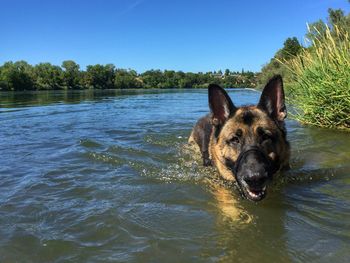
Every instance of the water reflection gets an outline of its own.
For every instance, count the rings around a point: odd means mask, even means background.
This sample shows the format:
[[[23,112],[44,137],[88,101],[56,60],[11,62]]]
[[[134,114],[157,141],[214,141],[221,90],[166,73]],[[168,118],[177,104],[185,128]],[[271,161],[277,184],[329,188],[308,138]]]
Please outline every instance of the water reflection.
[[[161,89],[139,90],[141,89],[117,90],[72,90],[50,91],[35,91],[13,92],[0,92],[0,108],[12,108],[30,106],[40,106],[61,103],[71,104],[72,103],[79,103],[85,101],[99,101],[105,99],[122,96],[130,96],[140,94],[162,94],[166,93],[191,92],[199,92],[197,91],[184,89],[184,90]],[[201,90],[201,92],[205,92],[205,90]]]

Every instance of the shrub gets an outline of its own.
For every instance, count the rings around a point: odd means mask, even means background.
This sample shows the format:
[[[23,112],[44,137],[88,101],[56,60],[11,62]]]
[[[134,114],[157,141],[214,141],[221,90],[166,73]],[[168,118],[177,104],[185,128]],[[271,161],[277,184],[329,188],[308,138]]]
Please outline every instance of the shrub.
[[[287,87],[287,96],[289,100],[295,107],[295,112],[291,115],[302,123],[314,125],[322,127],[346,129],[350,131],[350,45],[349,30],[346,28],[341,28],[335,25],[330,29],[326,24],[326,31],[322,33],[318,32],[311,42],[310,47],[305,49],[297,56],[294,59],[281,61],[291,72],[292,80]]]

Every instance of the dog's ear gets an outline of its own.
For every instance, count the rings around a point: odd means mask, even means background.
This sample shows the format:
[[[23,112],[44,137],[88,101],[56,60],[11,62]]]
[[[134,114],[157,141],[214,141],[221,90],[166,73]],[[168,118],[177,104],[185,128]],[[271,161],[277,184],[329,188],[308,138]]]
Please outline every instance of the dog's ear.
[[[282,77],[279,74],[271,78],[263,90],[258,105],[259,108],[265,111],[274,119],[281,122],[286,118],[287,114],[285,103],[285,100]]]
[[[211,111],[213,115],[212,124],[216,126],[221,125],[223,125],[229,117],[231,115],[235,112],[236,108],[232,102],[230,98],[224,89],[219,86],[214,84],[210,84],[208,88],[208,92],[209,106]]]

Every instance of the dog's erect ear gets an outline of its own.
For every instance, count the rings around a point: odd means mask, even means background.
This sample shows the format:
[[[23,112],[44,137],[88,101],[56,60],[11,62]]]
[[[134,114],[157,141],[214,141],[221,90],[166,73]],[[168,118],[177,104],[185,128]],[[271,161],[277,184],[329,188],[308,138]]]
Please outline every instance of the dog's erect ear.
[[[282,77],[279,75],[272,77],[264,88],[258,104],[258,107],[265,111],[274,119],[278,121],[282,121],[286,118],[287,114],[285,103],[285,99],[283,85]]]
[[[213,115],[212,123],[216,126],[221,125],[223,125],[229,117],[231,115],[235,112],[236,108],[232,102],[230,98],[224,89],[219,86],[214,84],[210,84],[208,88],[208,92],[209,106]]]

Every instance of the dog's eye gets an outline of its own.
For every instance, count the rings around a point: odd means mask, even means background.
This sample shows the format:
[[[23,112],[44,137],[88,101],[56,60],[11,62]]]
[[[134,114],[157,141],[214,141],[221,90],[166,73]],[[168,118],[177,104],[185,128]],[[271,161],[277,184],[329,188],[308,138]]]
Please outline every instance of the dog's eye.
[[[233,145],[235,145],[239,143],[240,141],[238,137],[236,136],[232,137],[229,141],[228,139],[228,144]]]
[[[271,134],[267,133],[264,133],[262,136],[262,141],[266,141],[271,139],[272,135],[271,137]]]
[[[261,127],[258,127],[257,129],[257,133],[258,133],[261,139],[261,142],[264,142],[269,140],[273,138],[273,133],[269,130],[265,129]]]

